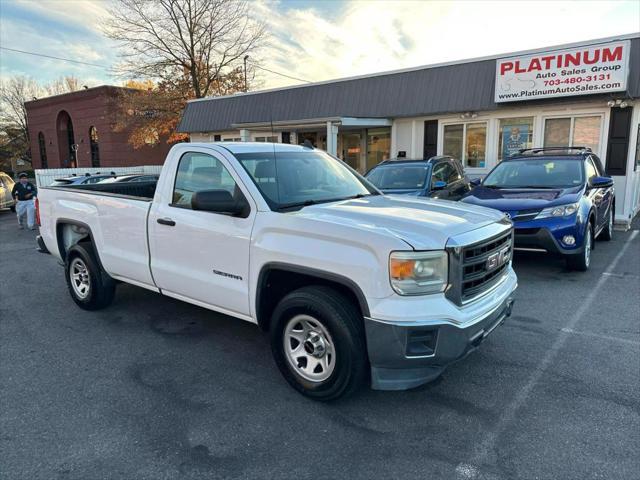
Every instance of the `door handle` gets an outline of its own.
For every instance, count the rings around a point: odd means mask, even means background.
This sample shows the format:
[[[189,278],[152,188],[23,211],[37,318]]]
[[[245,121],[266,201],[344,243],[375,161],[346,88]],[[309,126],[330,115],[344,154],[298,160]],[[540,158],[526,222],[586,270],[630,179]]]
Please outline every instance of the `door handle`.
[[[176,224],[176,222],[169,218],[158,218],[157,221],[158,224],[169,226],[175,226]]]

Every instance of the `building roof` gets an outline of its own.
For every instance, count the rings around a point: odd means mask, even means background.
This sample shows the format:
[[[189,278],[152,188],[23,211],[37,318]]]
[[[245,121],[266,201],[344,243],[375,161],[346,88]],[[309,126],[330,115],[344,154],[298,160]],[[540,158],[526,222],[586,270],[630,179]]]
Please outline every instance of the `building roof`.
[[[282,122],[297,119],[340,117],[392,118],[442,114],[455,112],[496,110],[511,104],[495,104],[494,99],[494,90],[496,59],[514,56],[626,39],[631,39],[629,78],[626,95],[633,98],[640,98],[640,33],[566,45],[427,66],[350,78],[300,85],[284,88],[194,100],[187,103],[178,131],[190,133],[197,132],[210,132],[230,130],[241,123]],[[552,100],[562,102],[576,97]],[[550,100],[537,100],[544,103]]]
[[[103,85],[99,86],[93,87],[64,93],[40,98],[25,102],[25,107],[28,109],[34,107],[39,107],[45,105],[75,101],[100,95],[114,95],[118,92],[130,90],[131,91],[134,89],[109,85]]]

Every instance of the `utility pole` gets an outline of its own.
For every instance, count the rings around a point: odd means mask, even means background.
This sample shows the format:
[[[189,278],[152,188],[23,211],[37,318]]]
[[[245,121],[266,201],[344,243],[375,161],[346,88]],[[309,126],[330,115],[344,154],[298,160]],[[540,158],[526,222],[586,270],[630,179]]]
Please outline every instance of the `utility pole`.
[[[244,58],[244,91],[246,92],[248,91],[247,76],[247,61],[249,57],[249,55],[245,55]]]

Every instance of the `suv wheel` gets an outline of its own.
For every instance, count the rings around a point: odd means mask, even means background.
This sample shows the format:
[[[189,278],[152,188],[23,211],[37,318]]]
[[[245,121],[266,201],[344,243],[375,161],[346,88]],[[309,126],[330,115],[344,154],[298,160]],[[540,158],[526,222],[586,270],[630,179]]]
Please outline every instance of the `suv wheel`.
[[[330,287],[304,287],[289,294],[280,301],[273,313],[270,333],[272,350],[276,363],[282,374],[291,386],[304,395],[317,400],[328,401],[351,394],[361,386],[366,378],[368,364],[362,319],[358,309],[345,297]]]
[[[115,281],[108,276],[100,267],[92,247],[88,245],[77,244],[72,247],[67,254],[65,262],[65,275],[69,292],[75,303],[81,308],[87,310],[98,310],[106,307],[112,302],[115,292]]]
[[[589,269],[593,243],[593,234],[591,221],[589,222],[585,233],[583,249],[582,253],[577,255],[571,255],[567,257],[567,265],[571,270],[586,271]]]
[[[613,205],[610,209],[608,216],[607,224],[600,234],[598,238],[607,241],[611,241],[613,237],[614,225],[614,220]]]

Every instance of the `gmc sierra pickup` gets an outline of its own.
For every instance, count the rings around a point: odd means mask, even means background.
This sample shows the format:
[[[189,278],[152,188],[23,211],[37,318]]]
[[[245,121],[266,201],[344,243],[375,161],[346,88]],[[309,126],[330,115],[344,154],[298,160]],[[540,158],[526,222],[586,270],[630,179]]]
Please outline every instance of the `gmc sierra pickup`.
[[[513,236],[512,223],[499,211],[447,201],[385,195],[343,162],[323,152],[303,146],[258,143],[184,144],[173,146],[157,182],[99,184],[42,188],[39,195],[40,245],[64,263],[66,281],[73,301],[87,311],[105,307],[112,301],[117,283],[125,282],[254,323],[269,333],[274,360],[287,381],[298,391],[316,400],[331,400],[352,392],[368,380],[375,389],[398,390],[411,388],[437,378],[448,364],[465,356],[510,315],[517,282],[511,263]]]

